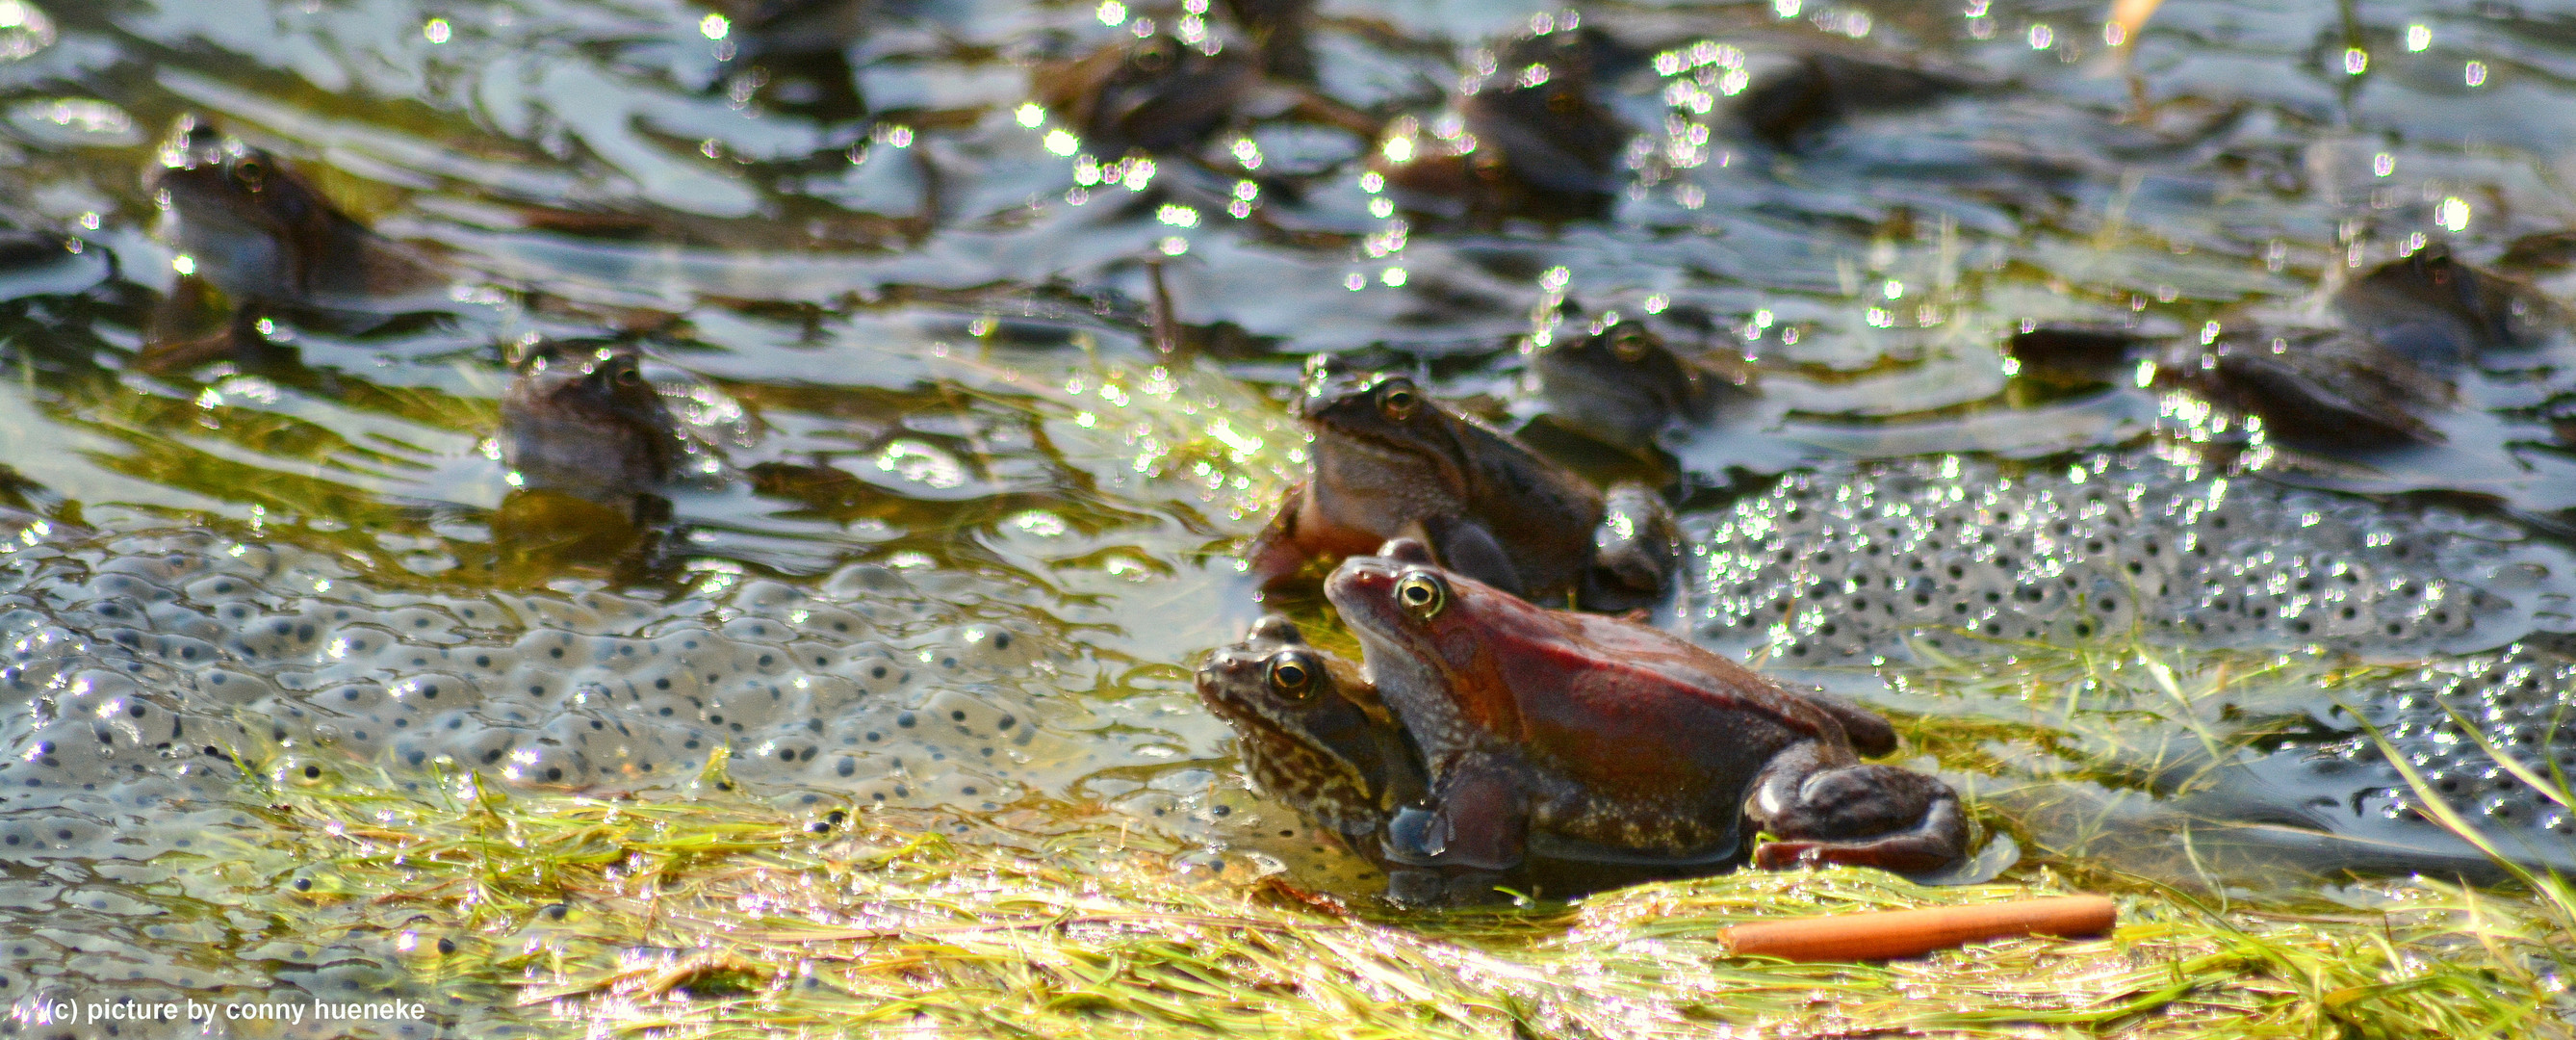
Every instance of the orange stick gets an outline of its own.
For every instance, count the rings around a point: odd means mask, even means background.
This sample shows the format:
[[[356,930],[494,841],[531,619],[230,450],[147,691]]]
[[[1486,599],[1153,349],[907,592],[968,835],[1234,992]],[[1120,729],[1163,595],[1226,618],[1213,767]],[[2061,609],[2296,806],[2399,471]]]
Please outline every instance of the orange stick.
[[[1736,956],[1765,956],[1797,961],[1854,961],[1910,957],[1979,940],[2037,934],[2067,937],[2106,933],[2116,922],[2115,904],[2107,897],[2086,895],[2032,899],[1990,905],[1857,913],[1733,926],[1721,932]]]

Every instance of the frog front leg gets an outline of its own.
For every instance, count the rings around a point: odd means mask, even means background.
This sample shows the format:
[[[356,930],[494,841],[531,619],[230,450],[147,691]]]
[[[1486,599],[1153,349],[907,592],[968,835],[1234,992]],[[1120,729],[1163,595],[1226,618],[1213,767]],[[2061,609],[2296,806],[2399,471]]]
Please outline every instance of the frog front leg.
[[[1405,865],[1501,872],[1518,867],[1525,858],[1528,822],[1525,796],[1513,770],[1505,763],[1471,755],[1438,778],[1427,804],[1401,807],[1387,826],[1384,841],[1388,859]]]
[[[1526,595],[1527,591],[1518,570],[1494,533],[1478,520],[1461,517],[1422,520],[1419,526],[1425,541],[1435,548],[1440,566],[1516,595]]]
[[[1768,870],[1806,863],[1872,866],[1916,875],[1949,866],[1966,855],[1968,839],[1965,814],[1953,789],[1933,776],[1885,765],[1850,762],[1847,750],[1836,748],[1843,762],[1831,762],[1822,744],[1809,743],[1783,752],[1765,767],[1745,808],[1748,822],[1778,838],[1757,848],[1754,864]]]

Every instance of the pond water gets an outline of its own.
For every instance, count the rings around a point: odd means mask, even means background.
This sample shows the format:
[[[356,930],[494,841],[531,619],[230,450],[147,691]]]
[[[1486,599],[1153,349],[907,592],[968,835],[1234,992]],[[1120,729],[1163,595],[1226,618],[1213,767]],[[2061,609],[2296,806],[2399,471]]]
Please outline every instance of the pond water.
[[[234,914],[172,867],[255,828],[240,769],[289,785],[363,776],[416,787],[457,768],[531,794],[681,789],[720,747],[747,791],[817,817],[841,805],[1097,816],[1262,858],[1307,887],[1366,894],[1376,878],[1245,785],[1227,730],[1194,697],[1189,670],[1265,610],[1235,554],[1304,470],[1293,401],[1309,354],[1402,371],[1597,479],[1650,478],[1680,507],[1690,566],[1664,626],[1901,714],[1917,765],[1948,776],[2025,855],[2189,883],[2296,888],[2330,871],[2481,870],[2482,856],[2423,818],[2365,721],[2521,860],[2576,865],[2576,820],[2498,767],[2472,734],[2554,769],[2576,661],[2576,379],[2563,303],[2575,289],[2576,15],[2527,4],[2176,2],[2117,32],[2098,3],[1629,3],[1570,11],[1491,2],[1326,3],[1270,72],[1175,92],[1196,108],[1124,130],[1153,147],[1109,154],[1064,66],[1102,48],[1165,36],[1163,61],[1246,60],[1239,4],[590,0],[0,0],[0,220],[25,234],[0,253],[0,686],[0,998],[428,991],[369,950],[314,946]],[[643,521],[517,482],[500,460],[500,398],[530,344],[632,342],[692,449]],[[1569,214],[1533,201],[1409,195],[1380,171],[1460,138],[1454,106],[1526,44],[1602,35],[1590,125],[1631,127]],[[2249,422],[2216,374],[2223,343],[2260,352],[2265,330],[2431,327],[2464,355],[2416,373],[2409,435],[2367,446]],[[244,288],[262,232],[182,228],[161,171],[183,156],[187,124],[263,148],[383,238],[287,263],[301,289]],[[1625,323],[1747,381],[1748,391],[1621,452],[1539,392],[1536,353]],[[2117,328],[2147,344],[2108,375],[2049,379],[2017,334]],[[230,315],[261,351],[169,354]],[[2447,262],[2444,299],[2390,281]],[[801,57],[785,7],[832,42]],[[1319,597],[1269,602],[1329,631]],[[387,255],[415,270],[398,292],[377,284]]]

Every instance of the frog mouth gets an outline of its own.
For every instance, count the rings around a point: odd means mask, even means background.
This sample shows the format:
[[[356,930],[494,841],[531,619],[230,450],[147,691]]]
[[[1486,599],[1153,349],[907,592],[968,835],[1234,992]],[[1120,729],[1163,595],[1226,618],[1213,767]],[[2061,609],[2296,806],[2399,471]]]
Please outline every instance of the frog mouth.
[[[1436,472],[1444,483],[1453,486],[1463,486],[1464,478],[1454,463],[1418,444],[1376,435],[1368,431],[1335,427],[1318,424],[1314,432],[1319,443],[1329,441],[1345,457],[1337,468],[1344,471],[1370,467],[1393,471],[1429,469]]]

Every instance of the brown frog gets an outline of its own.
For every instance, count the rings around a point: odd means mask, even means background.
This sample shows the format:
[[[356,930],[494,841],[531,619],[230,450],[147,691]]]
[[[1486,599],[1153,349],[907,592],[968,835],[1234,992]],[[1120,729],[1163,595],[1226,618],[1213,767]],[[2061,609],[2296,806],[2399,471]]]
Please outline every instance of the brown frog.
[[[2271,328],[2239,324],[2203,343],[2187,341],[2157,345],[2133,330],[2112,326],[2035,326],[2008,339],[2004,347],[2023,375],[2064,383],[2105,383],[2129,379],[2140,364],[2148,365],[2153,386],[2186,389],[2214,403],[2263,418],[2266,431],[2280,440],[2320,448],[2372,449],[2443,440],[2434,420],[2457,404],[2456,372],[2490,353],[2532,346],[2565,317],[2555,305],[2524,284],[2455,260],[2440,244],[2380,266],[2347,285],[2333,297],[2340,328]]]
[[[161,167],[150,175],[150,185],[165,202],[163,235],[188,261],[183,272],[199,277],[237,299],[314,306],[366,306],[385,297],[426,288],[443,281],[431,263],[343,214],[288,162],[185,118],[161,152]]]
[[[1585,26],[1520,37],[1494,49],[1492,70],[1454,102],[1454,118],[1434,118],[1427,127],[1409,118],[1395,123],[1372,165],[1386,180],[1397,202],[1411,212],[1491,224],[1511,215],[1546,220],[1605,219],[1624,184],[1619,163],[1634,129],[1594,96],[1599,85],[1634,61],[1636,55],[1597,30]]]
[[[1263,59],[1264,68],[1270,75],[1290,80],[1311,82],[1315,75],[1315,60],[1308,37],[1314,18],[1314,0],[1224,0],[1223,6],[1236,24],[1242,27]]]
[[[1195,147],[1232,117],[1235,107],[1261,84],[1261,68],[1237,51],[1201,49],[1168,35],[1157,35],[1111,45],[1078,60],[1041,66],[1033,75],[1034,92],[1041,103],[1066,117],[1092,154],[1114,157],[1131,151],[1166,152]]]
[[[1355,852],[1380,858],[1379,830],[1399,807],[1418,801],[1427,791],[1419,752],[1354,664],[1309,646],[1293,623],[1274,613],[1255,623],[1241,642],[1211,652],[1196,672],[1196,689],[1209,708],[1234,729],[1245,770],[1260,790],[1339,834]]]
[[[2100,386],[2133,378],[2140,363],[2149,365],[2151,386],[2187,391],[2233,411],[2261,417],[2269,437],[2313,447],[2367,449],[2442,439],[2427,417],[2451,406],[2455,395],[2451,381],[2405,354],[2348,330],[2244,327],[2226,332],[2206,344],[2186,340],[2153,347],[2134,331],[2111,326],[2040,326],[2007,339],[2004,351],[2016,360],[2018,377],[2069,387]]]
[[[1494,586],[1546,602],[1620,611],[1656,601],[1678,565],[1679,549],[1669,512],[1656,494],[1640,486],[1622,484],[1606,496],[1580,477],[1539,455],[1516,439],[1444,408],[1402,375],[1321,372],[1304,401],[1301,419],[1313,433],[1310,480],[1290,492],[1277,516],[1248,552],[1252,571],[1266,588],[1280,586],[1312,560],[1368,552],[1391,537],[1421,538],[1450,567]]]
[[[2336,308],[2351,327],[2419,364],[2436,369],[2474,361],[2484,352],[2533,346],[2565,318],[2549,300],[2528,285],[2460,261],[2442,244],[2437,243],[2378,267],[2348,284],[2333,297]]]
[[[1723,359],[1682,357],[1654,330],[1634,321],[1614,323],[1599,331],[1558,341],[1536,352],[1529,362],[1550,420],[1632,454],[1652,451],[1661,432],[1676,425],[1705,422],[1726,402],[1750,396],[1753,372],[1750,366]]]
[[[1811,143],[1852,115],[1926,107],[1949,97],[1990,86],[1963,74],[1915,67],[1876,56],[1813,52],[1744,93],[1735,116],[1758,140],[1788,151]]]
[[[846,52],[873,24],[900,15],[879,0],[699,0],[727,20],[718,50],[725,56],[726,74],[716,84],[739,100],[758,99],[770,107],[830,122],[854,118],[867,111]]]
[[[1426,806],[1401,810],[1386,831],[1389,858],[1419,867],[1509,871],[1543,848],[1532,837],[1581,843],[1594,860],[1621,853],[1659,863],[1729,864],[1749,857],[1762,868],[1815,863],[1870,865],[1908,873],[1932,872],[1958,863],[1967,850],[1967,821],[1954,791],[1934,777],[1859,759],[1895,749],[1894,732],[1884,719],[1836,696],[1797,692],[1671,634],[1624,619],[1542,608],[1434,564],[1426,546],[1397,539],[1372,556],[1347,559],[1326,583],[1327,596],[1362,643],[1368,678],[1422,751],[1431,791]],[[1776,838],[1748,851],[1756,830]]]
[[[583,344],[559,344],[535,354],[523,366],[502,397],[499,441],[503,462],[513,474],[513,485],[597,499],[634,495],[670,480],[686,450],[678,425],[656,388],[642,376],[639,356],[631,349]]]
[[[334,207],[314,185],[277,157],[183,117],[147,179],[164,208],[161,235],[179,253],[180,284],[164,302],[140,363],[146,370],[175,371],[222,357],[252,358],[267,342],[257,326],[273,311],[285,309],[340,317],[385,314],[404,296],[438,288],[447,278],[428,258],[375,233]],[[230,310],[230,327],[207,335],[200,329],[206,286],[221,292]]]

